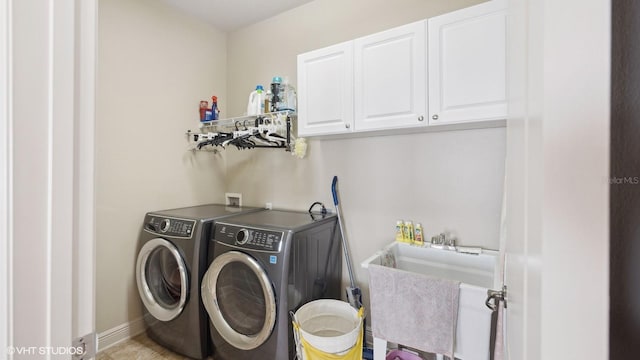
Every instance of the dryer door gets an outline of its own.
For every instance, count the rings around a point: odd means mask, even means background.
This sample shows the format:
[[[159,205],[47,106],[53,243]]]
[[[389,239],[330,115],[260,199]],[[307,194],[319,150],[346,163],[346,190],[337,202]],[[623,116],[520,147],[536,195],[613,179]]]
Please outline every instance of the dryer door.
[[[188,289],[188,279],[187,268],[184,261],[177,248],[169,241],[159,238],[155,238],[144,244],[138,255],[136,266],[136,279],[140,296],[146,308],[152,316],[161,321],[168,321],[177,317],[183,310],[187,299]]]
[[[268,275],[254,258],[244,253],[236,251],[229,251],[215,258],[204,277],[202,285],[202,296],[204,305],[215,328],[228,343],[241,350],[251,350],[261,345],[267,340],[274,328],[276,317],[276,302],[272,285]]]

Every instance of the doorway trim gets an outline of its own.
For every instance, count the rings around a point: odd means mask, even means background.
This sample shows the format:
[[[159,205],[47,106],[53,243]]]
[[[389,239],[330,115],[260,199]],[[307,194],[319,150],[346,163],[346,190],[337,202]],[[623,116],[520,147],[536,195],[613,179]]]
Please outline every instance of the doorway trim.
[[[11,252],[9,239],[11,239],[10,198],[10,141],[9,133],[10,103],[10,86],[9,27],[9,0],[0,0],[0,120],[0,166],[0,351],[4,352],[11,342],[11,305],[9,296],[12,292],[10,279],[11,259],[10,252]]]

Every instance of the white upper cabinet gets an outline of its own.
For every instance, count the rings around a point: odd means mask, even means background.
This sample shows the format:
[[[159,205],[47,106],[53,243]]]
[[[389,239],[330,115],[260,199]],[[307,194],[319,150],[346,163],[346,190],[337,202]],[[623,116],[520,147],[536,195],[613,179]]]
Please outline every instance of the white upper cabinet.
[[[426,115],[426,21],[421,21],[354,40],[354,73],[355,131],[394,129],[405,127],[426,126]]]
[[[353,42],[351,41],[298,55],[297,61],[298,71],[298,136],[304,136],[338,134],[351,132],[353,125]]]
[[[487,2],[432,18],[402,26],[326,48],[298,55],[298,135],[305,136],[342,134],[356,132],[400,130],[460,128],[502,126],[507,115],[506,80],[506,0],[492,0]],[[438,125],[452,125],[446,128]]]
[[[506,5],[504,1],[495,0],[428,19],[428,57],[429,125],[476,121],[506,119],[507,113],[506,84]]]

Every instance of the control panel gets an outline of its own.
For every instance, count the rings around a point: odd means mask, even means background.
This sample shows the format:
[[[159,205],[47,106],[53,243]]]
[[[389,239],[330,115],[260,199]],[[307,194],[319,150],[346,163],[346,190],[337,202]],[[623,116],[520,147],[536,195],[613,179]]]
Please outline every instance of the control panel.
[[[146,231],[170,237],[174,237],[191,238],[196,222],[195,220],[191,220],[174,218],[170,218],[155,216],[149,216],[144,227]]]
[[[275,231],[230,225],[219,223],[216,226],[213,240],[229,245],[243,248],[244,249],[278,253],[281,249],[281,245],[284,234],[282,231]]]

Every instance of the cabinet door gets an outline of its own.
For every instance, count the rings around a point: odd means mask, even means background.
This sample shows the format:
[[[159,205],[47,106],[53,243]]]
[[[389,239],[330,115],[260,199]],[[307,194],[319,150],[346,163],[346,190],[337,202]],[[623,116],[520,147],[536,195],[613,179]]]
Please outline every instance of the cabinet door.
[[[297,61],[298,65],[298,136],[304,136],[349,133],[353,127],[353,43],[350,41],[325,48],[298,55]]]
[[[424,20],[354,40],[355,80],[355,131],[401,128],[426,125],[425,117],[426,113],[426,24]]]
[[[507,117],[506,86],[506,3],[501,0],[495,0],[485,3],[428,19],[429,87],[429,125],[448,123],[503,119]]]

